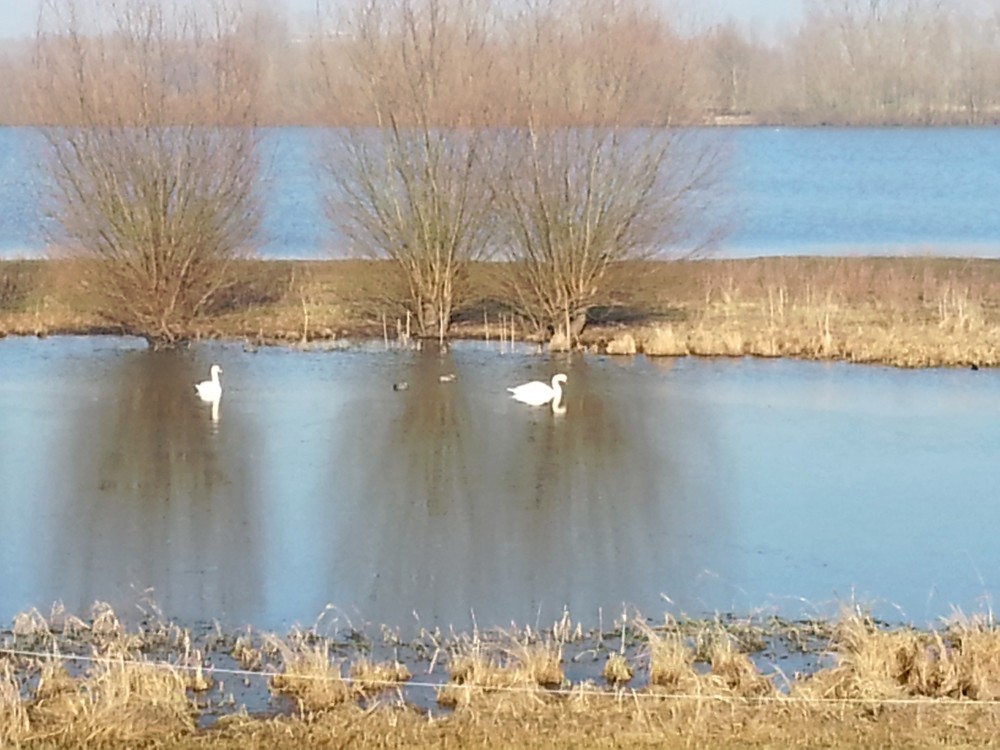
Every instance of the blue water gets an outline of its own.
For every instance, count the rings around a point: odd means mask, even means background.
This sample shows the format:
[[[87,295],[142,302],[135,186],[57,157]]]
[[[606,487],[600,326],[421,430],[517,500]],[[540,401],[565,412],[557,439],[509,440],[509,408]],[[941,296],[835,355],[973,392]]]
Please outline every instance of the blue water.
[[[728,256],[827,254],[919,254],[1000,256],[1000,214],[995,207],[1000,192],[1000,128],[750,128],[703,131],[701,136],[726,142],[727,161],[706,221],[729,229],[714,252]],[[261,181],[267,199],[263,241],[259,249],[264,257],[326,257],[345,254],[344,240],[330,227],[324,201],[323,130],[303,128],[283,128],[266,132]],[[28,129],[0,128],[0,256],[40,256],[46,248],[39,137]]]
[[[837,129],[813,128],[741,129],[734,138],[734,161],[728,184],[739,224],[724,244],[734,254],[866,254],[912,252],[972,255],[997,255],[1000,248],[1000,213],[996,209],[996,198],[1000,193],[1000,129],[923,128]]]
[[[589,629],[633,606],[647,616],[766,612],[791,617],[836,615],[841,605],[857,601],[888,620],[926,625],[959,609],[968,614],[993,611],[1000,586],[1000,469],[1000,371],[918,370],[780,360],[650,360],[537,354],[533,349],[464,342],[445,354],[404,350],[302,351],[208,343],[173,352],[149,352],[139,340],[107,337],[7,338],[0,343],[0,624],[34,605],[45,613],[56,600],[82,616],[94,601],[107,601],[125,615],[149,597],[171,618],[273,628],[312,623],[329,605],[341,622],[469,628],[554,623],[566,608]],[[504,387],[559,372],[568,373],[563,415],[513,402]],[[205,378],[210,362],[222,363],[224,395],[217,415],[196,399],[192,383]]]

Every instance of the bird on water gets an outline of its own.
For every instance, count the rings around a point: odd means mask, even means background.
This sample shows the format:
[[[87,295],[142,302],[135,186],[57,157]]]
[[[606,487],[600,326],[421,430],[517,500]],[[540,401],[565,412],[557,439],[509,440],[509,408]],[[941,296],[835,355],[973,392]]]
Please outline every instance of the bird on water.
[[[222,394],[222,386],[219,376],[222,372],[222,368],[218,364],[213,364],[210,369],[210,380],[203,381],[195,385],[196,392],[201,399],[207,402],[216,401],[220,399]]]
[[[560,373],[553,376],[550,384],[540,381],[533,381],[514,387],[506,389],[512,394],[512,398],[523,403],[535,406],[545,405],[554,400],[558,403],[563,395],[561,385],[566,383],[568,379],[567,375]]]

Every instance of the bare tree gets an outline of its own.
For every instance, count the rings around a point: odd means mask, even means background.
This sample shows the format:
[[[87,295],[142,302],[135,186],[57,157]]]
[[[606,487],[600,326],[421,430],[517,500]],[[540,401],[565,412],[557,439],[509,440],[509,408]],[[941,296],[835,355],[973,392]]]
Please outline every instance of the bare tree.
[[[474,0],[362,0],[335,40],[346,53],[346,70],[332,70],[332,57],[323,56],[330,95],[338,117],[375,126],[350,126],[335,131],[335,143],[328,162],[335,189],[328,202],[331,219],[351,242],[353,251],[365,257],[388,259],[406,282],[399,303],[413,315],[420,336],[446,336],[468,264],[489,253],[490,203],[486,166],[489,161],[489,132],[478,126],[484,118],[483,102],[462,96],[469,83],[487,76],[490,15]],[[335,95],[345,89],[355,92],[362,105],[353,111]]]
[[[633,98],[640,95],[655,98],[656,60],[637,57],[635,45],[621,44],[627,30],[654,27],[659,18],[645,6],[625,0],[544,0],[543,6],[534,5],[524,17],[527,28],[514,30],[526,42],[521,51],[521,91],[529,117],[526,125],[509,132],[505,150],[508,159],[499,191],[510,286],[522,312],[541,330],[549,329],[567,346],[585,325],[588,308],[600,302],[609,303],[622,275],[611,272],[626,263],[652,257],[681,241],[685,212],[698,192],[708,188],[718,162],[702,144],[683,151],[678,134],[667,126],[672,112],[647,106],[644,126],[638,128],[631,119]]]
[[[60,253],[79,262],[84,282],[96,297],[101,315],[124,331],[145,337],[154,348],[175,344],[190,335],[191,326],[237,278],[233,262],[249,253],[258,229],[258,137],[253,127],[256,71],[241,9],[218,0],[197,11],[161,0],[124,0],[104,4],[79,0],[45,0],[36,41],[35,101],[48,146],[47,169],[53,189],[52,209],[61,231],[55,239]]]

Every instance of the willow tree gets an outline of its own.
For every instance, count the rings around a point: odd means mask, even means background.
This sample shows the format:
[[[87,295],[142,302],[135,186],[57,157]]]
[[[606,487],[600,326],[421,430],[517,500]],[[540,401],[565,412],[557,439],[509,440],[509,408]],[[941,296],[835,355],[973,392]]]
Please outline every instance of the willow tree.
[[[196,7],[159,0],[123,0],[107,3],[78,0],[46,0],[42,5],[36,42],[33,96],[47,145],[46,165],[52,188],[52,213],[59,228],[52,242],[60,255],[78,261],[81,277],[102,317],[125,332],[143,336],[155,347],[173,345],[191,334],[191,326],[237,278],[234,264],[251,250],[259,227],[258,170],[258,137],[253,127],[257,73],[247,17],[239,8],[219,0]]]
[[[445,337],[470,263],[489,256],[492,196],[489,187],[490,131],[479,127],[487,118],[488,96],[468,83],[489,81],[490,14],[475,0],[360,0],[334,34],[327,36],[320,48],[331,119],[350,123],[335,130],[327,164],[334,185],[328,201],[329,217],[361,257],[389,260],[402,283],[386,286],[392,301],[413,316],[419,335]]]
[[[633,262],[653,257],[693,239],[691,214],[705,198],[721,164],[719,151],[708,142],[684,137],[672,127],[672,92],[661,89],[669,65],[670,31],[665,21],[649,8],[630,0],[528,0],[528,8],[513,29],[519,69],[519,100],[525,123],[506,134],[504,167],[497,191],[509,288],[521,311],[541,331],[550,330],[563,345],[570,345],[585,325],[588,310],[594,305],[613,303],[616,289],[632,282],[628,274],[641,271]]]

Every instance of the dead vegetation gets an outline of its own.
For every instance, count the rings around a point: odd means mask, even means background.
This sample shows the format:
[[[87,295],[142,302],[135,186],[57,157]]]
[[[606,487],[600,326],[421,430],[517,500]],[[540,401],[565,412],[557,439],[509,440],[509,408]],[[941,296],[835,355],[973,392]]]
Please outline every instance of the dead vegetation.
[[[0,639],[0,741],[4,746],[89,747],[172,746],[179,747],[296,746],[350,741],[351,746],[441,747],[461,746],[596,747],[678,747],[690,744],[856,746],[918,743],[923,746],[973,745],[991,740],[1000,724],[993,702],[1000,696],[1000,633],[992,619],[959,617],[931,631],[879,624],[859,609],[846,609],[836,622],[790,622],[720,618],[710,621],[666,619],[658,625],[628,614],[609,641],[621,645],[608,656],[602,634],[585,635],[566,618],[545,633],[529,629],[451,636],[422,633],[410,647],[425,655],[403,664],[397,651],[408,646],[384,630],[382,645],[351,632],[346,640],[299,629],[284,637],[204,633],[194,649],[191,632],[153,617],[134,629],[125,626],[108,606],[99,604],[86,622],[57,609],[48,618],[33,610],[17,618],[16,629]],[[253,716],[234,701],[216,718],[213,730],[198,729],[198,717],[223,704],[209,696],[235,677],[219,666],[225,656],[265,678],[261,691],[293,697],[294,709],[279,717]],[[790,649],[809,642],[821,667],[804,674],[783,675],[765,655],[778,638]],[[567,669],[588,661],[605,665],[602,677],[568,680]],[[214,678],[203,691],[191,683],[197,667]],[[371,655],[378,648],[391,648],[398,656],[384,659]]]
[[[705,261],[670,266],[678,272],[670,279],[664,268],[655,273],[662,286],[639,297],[637,308],[661,313],[621,324],[612,323],[590,333],[589,342],[614,353],[617,347],[629,350],[633,338],[635,350],[651,356],[737,356],[792,357],[889,364],[904,367],[994,365],[1000,363],[1000,264],[989,260],[915,258],[766,258],[749,260]]]
[[[995,366],[1000,364],[1000,262],[983,259],[905,258],[784,258],[637,263],[615,270],[630,279],[610,306],[594,310],[581,342],[588,350],[622,355],[791,357],[889,364],[904,367],[951,366]],[[185,331],[185,337],[242,340],[253,345],[340,341],[354,338],[405,339],[411,327],[403,309],[386,301],[380,290],[391,275],[379,261],[247,261],[236,266],[238,281],[204,318]],[[15,277],[16,301],[0,306],[0,334],[35,335],[123,332],[102,320],[71,261],[9,261],[0,263],[0,278]],[[481,263],[469,268],[469,294],[455,314],[452,337],[487,339],[534,339],[533,326],[506,301],[499,264]]]

